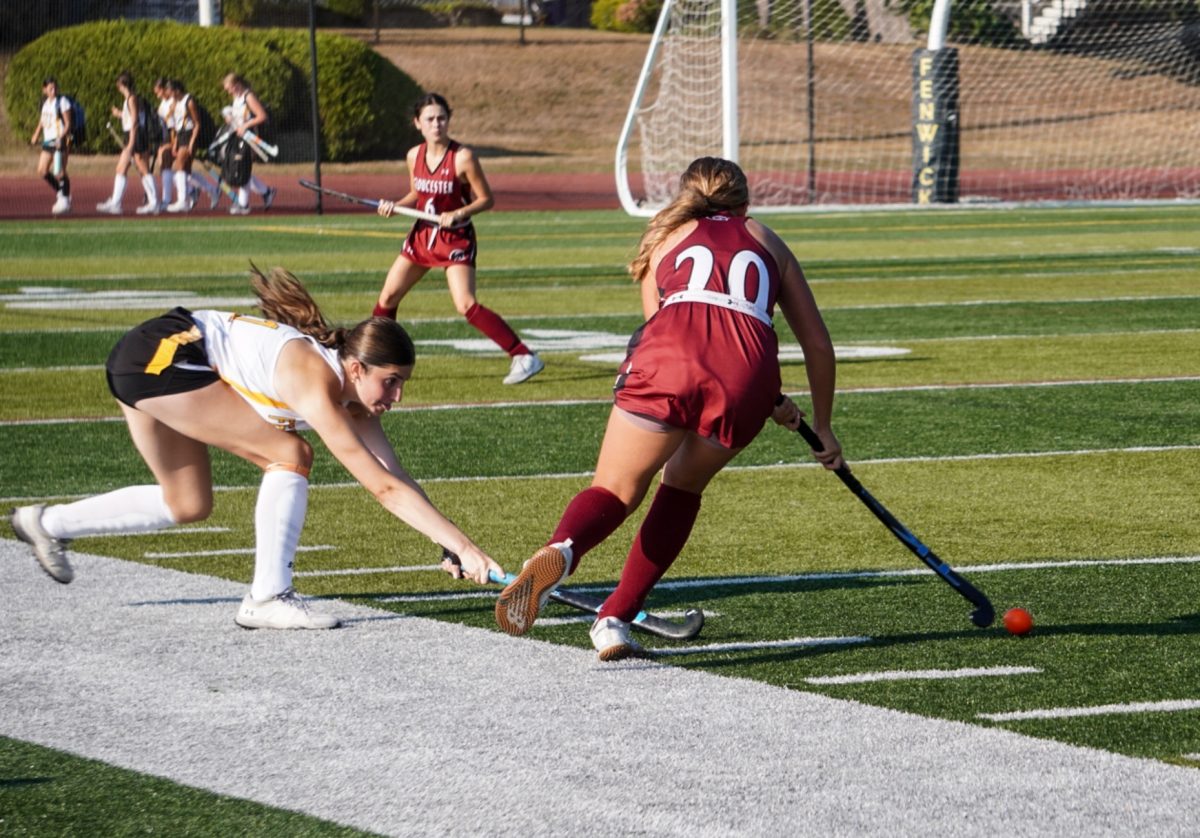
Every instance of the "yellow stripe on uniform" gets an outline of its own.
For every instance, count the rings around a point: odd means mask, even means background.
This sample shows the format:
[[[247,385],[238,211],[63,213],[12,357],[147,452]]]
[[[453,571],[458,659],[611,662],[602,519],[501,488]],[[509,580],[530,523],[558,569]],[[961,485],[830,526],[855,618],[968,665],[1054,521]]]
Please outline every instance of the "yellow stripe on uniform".
[[[176,353],[179,347],[188,344],[193,343],[202,339],[202,335],[198,327],[194,326],[185,332],[179,332],[162,339],[159,344],[154,355],[144,371],[148,375],[159,375],[166,368],[172,364]]]
[[[267,406],[288,410],[292,409],[285,403],[272,399],[264,394],[253,391],[223,376],[222,380],[250,401]]]

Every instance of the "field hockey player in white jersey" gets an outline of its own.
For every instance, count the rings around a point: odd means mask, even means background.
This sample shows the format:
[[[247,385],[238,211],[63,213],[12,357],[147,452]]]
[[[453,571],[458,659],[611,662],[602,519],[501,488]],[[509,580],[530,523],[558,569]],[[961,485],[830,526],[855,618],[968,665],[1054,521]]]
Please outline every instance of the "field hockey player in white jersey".
[[[23,506],[12,511],[11,522],[16,535],[31,546],[40,566],[55,580],[66,584],[75,577],[65,549],[71,538],[150,531],[206,519],[213,509],[213,488],[208,446],[225,449],[264,470],[255,511],[256,546],[253,582],[234,619],[245,628],[320,629],[337,627],[338,618],[311,610],[292,587],[293,562],[305,516],[313,448],[296,430],[313,429],[341,464],[392,514],[461,559],[461,568],[451,572],[482,583],[502,568],[438,510],[400,464],[379,417],[401,399],[416,360],[412,340],[394,319],[370,318],[347,330],[331,328],[302,283],[280,267],[265,275],[252,267],[251,279],[263,317],[176,308],[131,330],[117,343],[106,364],[109,387],[120,404],[136,447],[158,484],[132,486],[67,504]]]
[[[37,166],[38,175],[44,179],[56,193],[56,199],[50,212],[55,215],[67,214],[71,209],[70,180],[67,174],[67,163],[70,152],[70,137],[75,118],[69,98],[59,94],[57,80],[51,76],[43,80],[42,90],[44,95],[39,123],[30,141],[35,146],[41,138],[41,149]]]

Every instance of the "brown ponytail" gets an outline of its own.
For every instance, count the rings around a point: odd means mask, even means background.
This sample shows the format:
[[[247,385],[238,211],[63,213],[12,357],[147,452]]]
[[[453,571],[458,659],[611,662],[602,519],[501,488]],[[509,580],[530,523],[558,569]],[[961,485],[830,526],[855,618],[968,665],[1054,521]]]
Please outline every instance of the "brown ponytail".
[[[303,284],[291,272],[279,267],[273,268],[265,275],[251,262],[251,284],[259,301],[258,306],[265,317],[292,327],[314,338],[324,346],[340,349],[345,342],[345,330],[332,328]]]
[[[637,254],[628,267],[634,281],[642,281],[648,273],[652,255],[658,246],[673,232],[688,221],[739,209],[749,204],[749,189],[745,174],[736,163],[721,158],[704,157],[694,160],[680,178],[679,190],[673,200],[653,217],[639,242]]]
[[[359,323],[351,329],[332,328],[303,284],[287,270],[277,267],[265,275],[251,262],[251,283],[259,300],[258,306],[264,317],[293,327],[327,347],[337,349],[341,358],[354,357],[366,366],[409,366],[415,363],[415,348],[411,338],[400,324],[391,318],[372,317]]]

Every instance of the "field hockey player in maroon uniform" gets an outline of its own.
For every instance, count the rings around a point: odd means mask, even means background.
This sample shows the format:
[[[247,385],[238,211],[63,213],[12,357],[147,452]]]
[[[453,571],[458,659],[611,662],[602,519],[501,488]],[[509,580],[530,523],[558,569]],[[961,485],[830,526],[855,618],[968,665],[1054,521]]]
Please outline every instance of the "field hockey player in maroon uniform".
[[[480,164],[471,149],[449,138],[448,129],[451,110],[445,99],[437,93],[427,93],[414,105],[414,122],[425,140],[406,154],[411,186],[408,193],[397,201],[381,201],[377,212],[388,218],[396,207],[415,208],[441,217],[439,223],[417,220],[387,275],[372,315],[395,318],[400,301],[432,267],[443,267],[454,306],[466,321],[512,357],[510,370],[502,383],[515,384],[528,380],[544,368],[544,362],[526,346],[504,319],[476,299],[476,233],[470,218],[494,206],[493,194]]]
[[[631,549],[617,587],[600,610],[590,634],[601,660],[618,660],[636,651],[629,627],[650,592],[684,547],[700,509],[701,495],[710,480],[759,433],[768,417],[795,430],[803,412],[782,394],[777,341],[771,320],[777,304],[803,350],[813,406],[812,424],[825,448],[814,456],[830,470],[842,464],[841,447],[830,426],[835,384],[835,358],[830,338],[798,262],[786,244],[769,228],[746,216],[750,191],[744,174],[734,162],[708,157],[695,160],[683,175],[676,198],[650,221],[629,271],[640,284],[646,321],[633,337],[615,385],[615,397],[591,486],[570,501],[547,545],[537,551],[499,598],[494,614],[503,630],[516,636],[529,630],[552,590],[574,571],[583,555],[615,531],[640,504],[656,474],[662,473],[660,484]]]

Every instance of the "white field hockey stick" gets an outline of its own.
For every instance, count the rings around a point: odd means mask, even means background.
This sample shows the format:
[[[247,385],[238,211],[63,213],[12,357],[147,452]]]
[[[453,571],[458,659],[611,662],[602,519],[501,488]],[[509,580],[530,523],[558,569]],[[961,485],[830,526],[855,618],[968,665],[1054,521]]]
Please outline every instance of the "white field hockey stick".
[[[318,185],[310,181],[302,179],[298,181],[302,187],[350,202],[378,209],[381,201],[359,197]],[[411,208],[393,205],[393,213],[403,215],[437,224],[441,221],[438,215]]]
[[[268,157],[273,158],[277,156],[279,151],[278,146],[269,143],[261,138],[254,132],[250,130],[246,130],[243,134],[243,138],[247,140],[263,160],[266,161]]]

